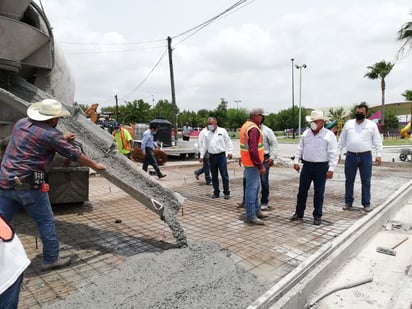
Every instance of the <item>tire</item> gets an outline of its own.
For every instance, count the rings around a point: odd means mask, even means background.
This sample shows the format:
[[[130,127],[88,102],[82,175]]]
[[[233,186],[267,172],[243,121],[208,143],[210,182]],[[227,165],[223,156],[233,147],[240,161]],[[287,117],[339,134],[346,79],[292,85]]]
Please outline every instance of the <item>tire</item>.
[[[401,159],[399,160],[406,161],[407,157],[405,154],[400,154],[399,158]]]

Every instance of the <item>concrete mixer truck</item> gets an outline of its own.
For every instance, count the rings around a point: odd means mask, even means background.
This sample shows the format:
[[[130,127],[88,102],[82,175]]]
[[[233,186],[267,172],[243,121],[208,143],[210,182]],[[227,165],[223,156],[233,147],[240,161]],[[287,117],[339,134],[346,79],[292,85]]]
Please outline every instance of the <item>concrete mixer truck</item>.
[[[60,119],[57,129],[61,132],[70,131],[76,134],[76,144],[91,158],[106,165],[108,169],[99,173],[104,177],[136,199],[140,204],[156,213],[171,229],[179,247],[187,244],[185,234],[175,217],[181,207],[182,197],[166,188],[157,181],[137,167],[135,163],[120,155],[112,136],[104,130],[96,130],[96,125],[86,118],[78,105],[74,103],[74,96],[75,90],[74,83],[64,57],[55,42],[51,26],[43,10],[35,2],[28,0],[0,0],[0,137],[2,147],[6,147],[7,139],[15,122],[19,119],[26,116],[26,111],[30,104],[48,98],[58,99],[71,113],[72,117]],[[53,203],[68,203],[84,201],[88,199],[88,169],[83,168],[56,156],[51,169],[47,171],[50,188],[50,198]]]

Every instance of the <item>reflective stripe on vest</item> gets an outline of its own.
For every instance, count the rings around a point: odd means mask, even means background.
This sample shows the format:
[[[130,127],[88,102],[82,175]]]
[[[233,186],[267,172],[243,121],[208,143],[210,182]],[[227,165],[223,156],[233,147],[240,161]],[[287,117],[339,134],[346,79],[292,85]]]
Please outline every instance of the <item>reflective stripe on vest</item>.
[[[249,130],[253,128],[257,128],[259,131],[258,150],[259,158],[263,163],[264,157],[263,136],[262,132],[258,126],[253,122],[248,120],[249,121],[245,122],[241,128],[240,133],[240,153],[242,164],[246,167],[253,167],[254,165],[252,160],[250,156],[248,143],[249,139],[249,135],[248,134]]]

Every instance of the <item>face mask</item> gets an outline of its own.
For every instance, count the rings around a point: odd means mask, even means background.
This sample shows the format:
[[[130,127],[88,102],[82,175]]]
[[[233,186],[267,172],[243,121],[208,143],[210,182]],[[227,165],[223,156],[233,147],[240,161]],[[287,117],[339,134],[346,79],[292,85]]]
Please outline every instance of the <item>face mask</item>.
[[[361,113],[356,113],[355,116],[356,120],[361,120],[365,119],[365,115]]]
[[[315,122],[311,122],[310,125],[310,127],[312,131],[316,131],[316,130],[318,127],[316,123]]]
[[[208,130],[213,131],[214,129],[214,125],[208,125],[207,128],[208,126]]]

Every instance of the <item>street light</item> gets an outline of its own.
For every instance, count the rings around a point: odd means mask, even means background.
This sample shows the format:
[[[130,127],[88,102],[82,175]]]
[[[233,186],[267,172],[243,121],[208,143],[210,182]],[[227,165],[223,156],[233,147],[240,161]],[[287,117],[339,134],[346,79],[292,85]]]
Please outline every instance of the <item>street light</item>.
[[[294,140],[295,138],[294,121],[294,58],[291,58],[292,68],[292,136]]]
[[[238,104],[242,102],[241,100],[234,100],[234,101],[237,105],[237,111],[238,109]]]
[[[299,71],[300,75],[299,96],[299,106],[298,113],[299,111],[298,124],[298,133],[299,131],[298,135],[300,139],[301,133],[301,105],[302,81],[302,68],[306,68],[308,66],[305,64],[301,65],[297,65],[295,66]]]

